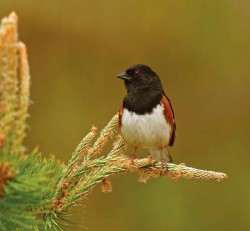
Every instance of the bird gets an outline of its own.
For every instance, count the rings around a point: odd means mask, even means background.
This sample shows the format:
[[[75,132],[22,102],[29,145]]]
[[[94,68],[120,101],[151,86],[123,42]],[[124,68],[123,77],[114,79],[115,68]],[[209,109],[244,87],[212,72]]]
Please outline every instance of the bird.
[[[168,150],[168,146],[173,146],[176,135],[176,127],[174,111],[172,106],[170,100],[165,93],[160,78],[157,73],[152,70],[149,66],[142,64],[135,64],[127,69],[116,76],[124,81],[127,93],[124,98],[118,114],[119,116],[119,122],[120,132],[127,144],[134,146],[134,151],[132,155],[132,159],[136,159],[136,151],[138,148],[147,149],[151,157],[155,160],[164,163],[168,163],[172,162],[172,158]]]

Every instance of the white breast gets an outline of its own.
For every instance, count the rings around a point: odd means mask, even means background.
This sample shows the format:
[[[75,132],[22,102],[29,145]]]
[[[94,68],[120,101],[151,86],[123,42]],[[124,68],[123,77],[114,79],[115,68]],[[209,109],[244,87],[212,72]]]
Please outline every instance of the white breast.
[[[154,149],[159,147],[163,147],[167,145],[170,138],[171,132],[171,127],[166,121],[164,115],[164,109],[162,105],[158,105],[150,114],[140,115],[135,114],[134,112],[130,112],[126,109],[124,109],[122,117],[122,121],[121,133],[126,141],[126,142],[135,146],[143,148]]]

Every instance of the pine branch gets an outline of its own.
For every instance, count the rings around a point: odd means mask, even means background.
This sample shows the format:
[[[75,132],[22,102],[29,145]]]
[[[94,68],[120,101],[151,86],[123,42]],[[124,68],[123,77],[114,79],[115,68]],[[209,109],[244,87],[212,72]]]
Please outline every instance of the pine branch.
[[[25,136],[26,120],[28,116],[30,77],[26,48],[24,44],[18,41],[17,26],[17,15],[13,13],[3,19],[0,27],[0,205],[1,209],[0,216],[0,230],[42,230],[59,231],[72,224],[68,217],[70,209],[86,198],[93,187],[100,183],[103,192],[110,192],[112,188],[109,180],[111,176],[123,173],[139,173],[141,182],[145,182],[150,176],[163,177],[173,180],[177,180],[181,178],[194,179],[215,180],[219,181],[227,178],[226,174],[218,172],[204,170],[188,167],[183,164],[178,165],[170,163],[166,164],[155,161],[151,157],[132,160],[125,155],[126,144],[120,135],[115,135],[118,122],[118,115],[114,116],[97,138],[92,146],[91,143],[97,135],[97,130],[94,126],[89,133],[82,139],[66,165],[59,162],[52,156],[44,160],[36,148],[30,153],[24,153],[23,140]],[[113,141],[113,146],[109,153],[105,155],[102,150],[109,141]]]
[[[125,155],[125,142],[119,135],[114,142],[114,147],[106,157],[102,156],[98,158],[95,155],[90,158],[84,158],[84,153],[79,154],[76,162],[72,163],[75,167],[71,169],[72,171],[68,178],[63,178],[57,186],[58,190],[53,202],[54,209],[60,213],[75,205],[78,201],[87,196],[89,190],[97,184],[102,182],[107,183],[106,179],[110,176],[128,172],[135,172],[141,174],[140,181],[145,182],[150,176],[159,177],[165,177],[174,180],[178,180],[182,177],[188,179],[196,179],[215,180],[219,181],[227,178],[226,174],[218,172],[210,171],[188,167],[183,164],[178,165],[170,163],[165,164],[154,160],[150,157],[136,159],[132,161],[129,157]],[[97,141],[99,144],[98,148],[100,153],[103,147],[103,142],[99,142],[104,136],[106,144],[108,141],[108,137],[110,137],[118,123],[118,115],[115,115],[104,129],[92,148],[85,149],[85,153],[92,153],[92,150],[97,147],[96,145]],[[83,159],[81,163],[80,155],[81,155]],[[84,147],[80,148],[84,150]]]

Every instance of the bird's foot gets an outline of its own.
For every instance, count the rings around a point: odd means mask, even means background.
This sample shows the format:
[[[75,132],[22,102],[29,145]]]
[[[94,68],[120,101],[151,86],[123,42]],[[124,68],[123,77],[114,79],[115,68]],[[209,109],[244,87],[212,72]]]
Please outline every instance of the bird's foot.
[[[166,156],[168,157],[165,156],[160,159],[161,165],[160,175],[161,175],[165,172],[167,171],[167,164],[172,162],[172,159],[170,155]]]
[[[164,174],[163,173],[167,170],[166,169],[167,160],[165,158],[161,158],[160,161],[161,163],[160,176]]]
[[[131,159],[131,163],[134,164],[134,160],[136,159],[136,154],[137,146],[136,148],[135,146],[134,151],[131,156],[130,159]]]
[[[134,166],[134,161],[136,158],[136,156],[134,152],[130,157],[131,162]]]
[[[149,164],[150,164],[150,165],[154,163],[155,161],[151,155],[148,155],[147,159]]]

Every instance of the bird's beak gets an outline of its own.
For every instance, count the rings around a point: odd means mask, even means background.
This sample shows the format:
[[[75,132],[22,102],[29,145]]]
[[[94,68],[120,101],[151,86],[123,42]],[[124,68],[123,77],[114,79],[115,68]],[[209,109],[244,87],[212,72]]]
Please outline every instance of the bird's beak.
[[[118,75],[116,76],[119,78],[123,80],[130,80],[131,78],[125,73],[127,72],[123,72]]]

